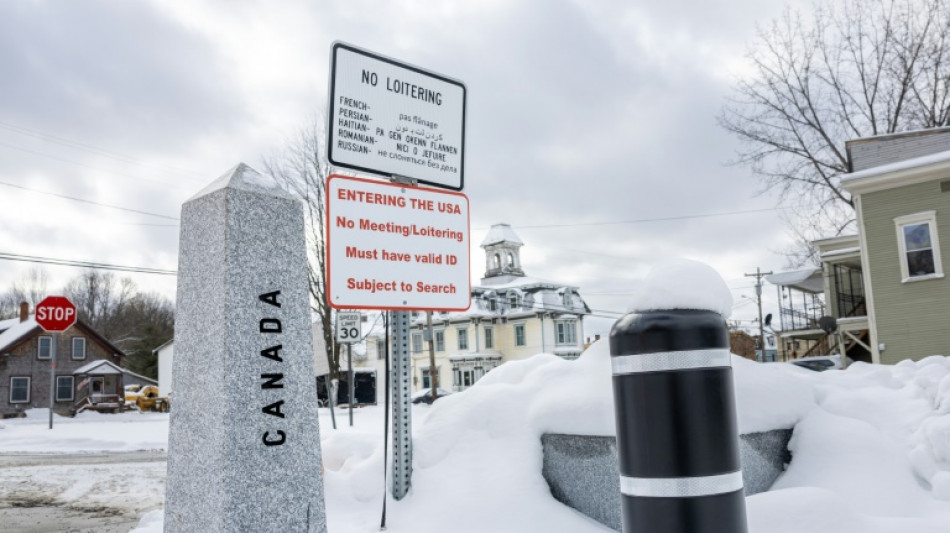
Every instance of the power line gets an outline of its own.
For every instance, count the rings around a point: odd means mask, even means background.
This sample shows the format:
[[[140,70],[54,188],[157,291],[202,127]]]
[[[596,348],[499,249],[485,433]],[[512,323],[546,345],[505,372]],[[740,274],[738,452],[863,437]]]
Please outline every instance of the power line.
[[[124,266],[98,262],[91,262],[44,257],[20,255],[0,252],[0,260],[7,260],[25,262],[79,267],[106,270],[155,274],[164,275],[177,275],[177,271],[142,267]]]
[[[665,217],[610,221],[583,223],[550,224],[538,225],[513,225],[520,229],[538,229],[591,226],[615,225],[667,221],[672,221],[689,219],[748,214],[789,209],[786,207],[775,207],[762,209],[696,214]],[[491,229],[489,228],[475,228],[478,230]]]
[[[149,167],[158,170],[170,171],[183,175],[196,178],[203,177],[191,171],[166,165],[153,164],[141,159],[91,145],[16,125],[0,121],[0,128],[15,133],[62,145],[75,149],[111,158],[123,162]]]
[[[98,202],[81,198],[69,196],[51,192],[38,190],[6,182],[0,182],[0,185],[27,191],[33,193],[46,195],[102,207],[151,216],[177,221],[179,218],[118,206]]]

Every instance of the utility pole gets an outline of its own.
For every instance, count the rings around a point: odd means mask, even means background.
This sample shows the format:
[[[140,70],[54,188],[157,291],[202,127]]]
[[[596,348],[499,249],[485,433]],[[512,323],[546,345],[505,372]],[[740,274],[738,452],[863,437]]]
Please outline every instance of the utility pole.
[[[746,273],[744,277],[756,277],[756,283],[755,287],[756,293],[756,301],[758,309],[758,317],[760,332],[760,353],[759,362],[765,362],[766,348],[764,330],[764,326],[762,310],[762,278],[772,274],[772,271],[763,273],[758,266],[755,273]]]

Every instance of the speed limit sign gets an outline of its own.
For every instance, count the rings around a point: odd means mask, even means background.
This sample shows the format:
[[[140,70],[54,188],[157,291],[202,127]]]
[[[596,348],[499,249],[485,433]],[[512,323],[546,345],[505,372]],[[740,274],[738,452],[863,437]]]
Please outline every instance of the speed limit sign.
[[[338,312],[336,323],[336,342],[343,344],[359,343],[361,336],[361,312]]]

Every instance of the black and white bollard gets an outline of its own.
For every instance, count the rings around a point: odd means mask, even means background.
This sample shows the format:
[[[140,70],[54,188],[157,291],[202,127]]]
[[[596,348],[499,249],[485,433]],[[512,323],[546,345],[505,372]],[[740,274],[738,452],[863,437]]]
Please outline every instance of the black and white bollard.
[[[614,325],[610,334],[610,344],[616,417],[623,533],[746,533],[747,529],[728,332],[724,318],[717,312],[698,310],[669,310],[627,314]]]

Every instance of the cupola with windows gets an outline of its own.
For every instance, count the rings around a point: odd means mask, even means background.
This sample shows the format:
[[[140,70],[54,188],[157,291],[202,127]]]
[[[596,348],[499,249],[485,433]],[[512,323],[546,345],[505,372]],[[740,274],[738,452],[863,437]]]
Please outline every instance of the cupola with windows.
[[[520,249],[524,244],[508,223],[500,223],[492,226],[481,246],[485,251],[486,257],[486,270],[483,280],[492,279],[492,281],[509,281],[517,277],[524,277],[525,275],[521,267],[520,254]],[[509,278],[500,280],[494,278]]]

